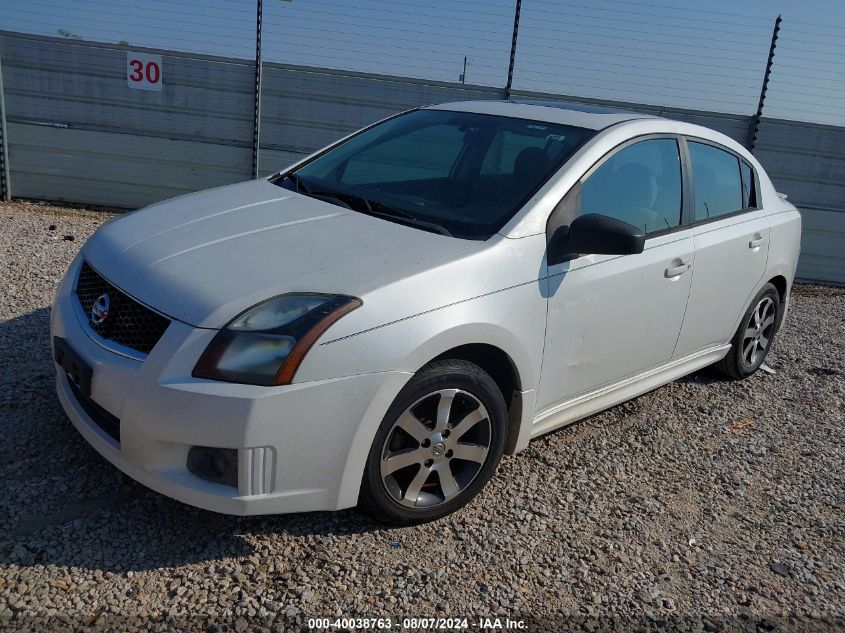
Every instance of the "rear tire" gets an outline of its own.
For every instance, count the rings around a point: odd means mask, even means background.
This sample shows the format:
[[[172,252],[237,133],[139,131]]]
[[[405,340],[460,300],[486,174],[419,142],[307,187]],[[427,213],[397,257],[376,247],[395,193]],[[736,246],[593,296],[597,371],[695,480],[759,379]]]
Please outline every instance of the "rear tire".
[[[767,283],[754,299],[743,317],[731,343],[731,347],[727,355],[713,366],[721,373],[732,380],[741,380],[756,372],[765,360],[771,348],[780,318],[781,305],[779,293],[774,285]]]
[[[503,452],[507,431],[507,411],[503,395],[491,377],[477,365],[463,360],[433,361],[420,370],[399,393],[384,418],[375,436],[366,464],[359,501],[360,508],[377,519],[391,524],[415,524],[433,520],[454,512],[474,498],[494,473]]]

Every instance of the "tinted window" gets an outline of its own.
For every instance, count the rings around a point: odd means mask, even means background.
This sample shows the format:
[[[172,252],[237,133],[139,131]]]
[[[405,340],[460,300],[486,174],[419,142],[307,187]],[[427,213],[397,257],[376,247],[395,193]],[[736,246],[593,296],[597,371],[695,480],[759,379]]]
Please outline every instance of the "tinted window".
[[[752,167],[743,161],[740,161],[740,166],[742,185],[742,197],[743,209],[752,208],[756,208],[756,202],[755,187]]]
[[[648,233],[679,226],[681,218],[681,172],[678,145],[674,139],[654,139],[639,142],[622,149],[601,165],[587,180],[582,183],[580,213],[598,213],[619,219],[641,228]]]
[[[360,133],[298,169],[293,179],[286,176],[275,179],[277,184],[326,201],[401,223],[472,239],[485,239],[500,229],[555,171],[595,132],[559,124],[472,113],[435,110],[418,110],[391,119]]]
[[[448,177],[463,145],[463,134],[458,127],[447,125],[433,125],[365,148],[350,159],[343,173],[342,180],[346,183],[356,185]]]
[[[514,174],[518,168],[517,160],[520,156],[524,157],[530,155],[540,156],[540,151],[551,157],[560,155],[568,143],[568,136],[549,134],[536,134],[534,130],[530,127],[523,130],[502,130],[494,135],[482,163],[481,174]],[[528,148],[536,148],[534,151]]]
[[[694,183],[694,220],[700,221],[739,211],[744,208],[739,166],[739,161],[736,156],[713,146],[694,142],[688,142]]]

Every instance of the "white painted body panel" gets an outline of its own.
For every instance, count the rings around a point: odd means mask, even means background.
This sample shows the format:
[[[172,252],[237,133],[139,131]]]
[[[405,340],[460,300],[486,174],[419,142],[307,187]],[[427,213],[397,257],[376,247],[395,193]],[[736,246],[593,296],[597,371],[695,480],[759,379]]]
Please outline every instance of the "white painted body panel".
[[[662,365],[670,360],[682,325],[690,288],[691,270],[669,278],[665,276],[666,269],[686,263],[692,264],[694,257],[692,229],[648,239],[644,253],[625,256],[589,255],[552,267],[548,281],[548,313],[546,342],[541,381],[537,399],[538,415],[562,402]]]
[[[765,211],[759,210],[707,223],[693,229],[696,263],[692,271],[692,288],[683,327],[677,344],[675,356],[681,357],[730,340],[748,304],[756,293],[766,269],[770,230]]]
[[[478,242],[459,240],[402,226],[287,191],[262,179],[205,191],[162,202],[108,223],[84,246],[84,255],[98,271],[108,271],[109,281],[132,296],[173,318],[200,327],[221,328],[236,314],[274,295],[299,291],[341,293],[359,296],[425,266],[459,258],[462,253],[484,247]]]
[[[721,358],[750,297],[768,280],[781,275],[791,287],[800,243],[800,217],[793,206],[779,198],[758,162],[728,137],[698,126],[640,115],[598,114],[505,103],[470,103],[438,107],[547,120],[604,129],[576,153],[499,232],[485,242],[456,239],[370,217],[282,189],[262,179],[175,198],[109,222],[91,238],[69,270],[55,298],[51,334],[64,338],[93,368],[92,399],[122,421],[120,446],[99,429],[74,399],[62,374],[56,388],[65,411],[86,439],[113,464],[145,485],[185,502],[220,512],[250,514],[345,508],[356,504],[366,457],[377,428],[398,392],[425,363],[461,345],[483,343],[504,350],[518,372],[520,412],[513,430],[516,450],[526,447],[529,439],[656,387]],[[718,142],[743,155],[757,170],[765,210],[652,238],[641,255],[583,257],[546,269],[546,229],[550,210],[596,161],[625,140],[648,133],[684,133]],[[360,298],[364,305],[333,324],[309,351],[290,386],[264,387],[195,379],[190,372],[215,333],[238,313],[272,296],[289,292],[340,292]],[[141,361],[117,354],[95,341],[73,307],[73,287],[83,257],[120,290],[175,320],[151,353]],[[186,471],[186,453],[192,445],[239,449],[241,473],[238,489],[208,482]],[[766,247],[753,252],[744,245],[749,233],[767,235]],[[693,264],[688,272],[668,279],[663,271],[684,260]]]
[[[563,402],[540,413],[534,421],[531,437],[537,437],[605,409],[621,403],[710,365],[724,357],[730,345],[720,345],[662,365],[623,380],[589,392]]]
[[[72,396],[65,375],[57,375],[57,390],[61,404],[77,429],[97,451],[121,470],[154,490],[199,507],[232,514],[276,513],[349,507],[357,502],[357,489],[340,499],[342,481],[352,481],[357,474],[348,471],[349,454],[362,420],[381,419],[401,386],[411,377],[401,372],[371,372],[340,379],[314,380],[282,387],[261,387],[192,379],[191,372],[199,355],[216,332],[174,322],[143,363],[114,354],[91,339],[73,314],[71,284],[63,283],[56,298],[51,319],[51,334],[64,338],[94,369],[91,398],[121,420],[121,445],[98,428]],[[268,454],[268,475],[260,486],[248,478],[240,482],[239,489],[209,482],[190,474],[185,466],[191,445],[240,449],[241,460],[257,451]],[[78,259],[70,269],[72,274],[81,263]],[[265,494],[249,494],[261,486]],[[364,467],[353,460],[354,470]]]
[[[766,209],[768,221],[770,226],[770,239],[766,270],[764,277],[767,280],[777,276],[783,276],[787,281],[787,288],[790,289],[794,279],[800,251],[801,229],[802,223],[800,213],[795,206],[776,196],[771,204],[767,203]]]

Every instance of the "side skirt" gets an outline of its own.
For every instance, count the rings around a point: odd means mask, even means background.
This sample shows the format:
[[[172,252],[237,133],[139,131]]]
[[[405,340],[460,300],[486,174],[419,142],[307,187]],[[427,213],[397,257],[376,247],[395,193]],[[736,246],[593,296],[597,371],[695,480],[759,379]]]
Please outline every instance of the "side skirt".
[[[535,416],[531,434],[532,439],[643,394],[716,362],[725,356],[730,348],[729,344],[706,349],[611,385],[590,392],[553,406]]]

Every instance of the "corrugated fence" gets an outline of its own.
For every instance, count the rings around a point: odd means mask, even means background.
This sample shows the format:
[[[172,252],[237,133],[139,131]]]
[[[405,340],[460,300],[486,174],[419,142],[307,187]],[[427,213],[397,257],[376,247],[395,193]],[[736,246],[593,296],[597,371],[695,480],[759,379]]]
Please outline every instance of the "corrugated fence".
[[[273,64],[265,64],[263,68],[260,172],[269,174],[335,140],[379,119],[419,105],[452,101],[505,98],[503,89],[340,71]]]
[[[755,153],[778,189],[788,195],[789,200],[801,209],[803,221],[802,250],[798,273],[801,278],[845,284],[845,128],[841,127],[772,119],[764,119],[758,134]]]
[[[106,45],[0,31],[0,44],[11,191],[14,196],[134,208],[172,196],[247,179],[251,176],[252,154],[254,66],[251,61]],[[260,173],[269,174],[343,135],[398,111],[423,104],[460,100],[505,98],[503,89],[277,64],[263,65]],[[845,128],[790,121],[763,119],[755,152],[780,190],[803,210],[805,225],[799,277],[845,283]],[[716,129],[744,144],[751,117],[614,102],[618,106],[697,123]],[[161,90],[134,90],[127,85],[127,52],[161,55]],[[513,98],[575,100],[590,103],[611,103],[554,94],[513,92]]]
[[[27,36],[2,35],[0,39],[7,118],[11,191],[14,196],[73,201],[135,208],[157,200],[250,177],[253,97],[253,64],[241,61],[183,56],[172,52],[154,51],[162,56],[164,90],[157,91],[135,90],[127,88],[127,51],[116,47]]]

